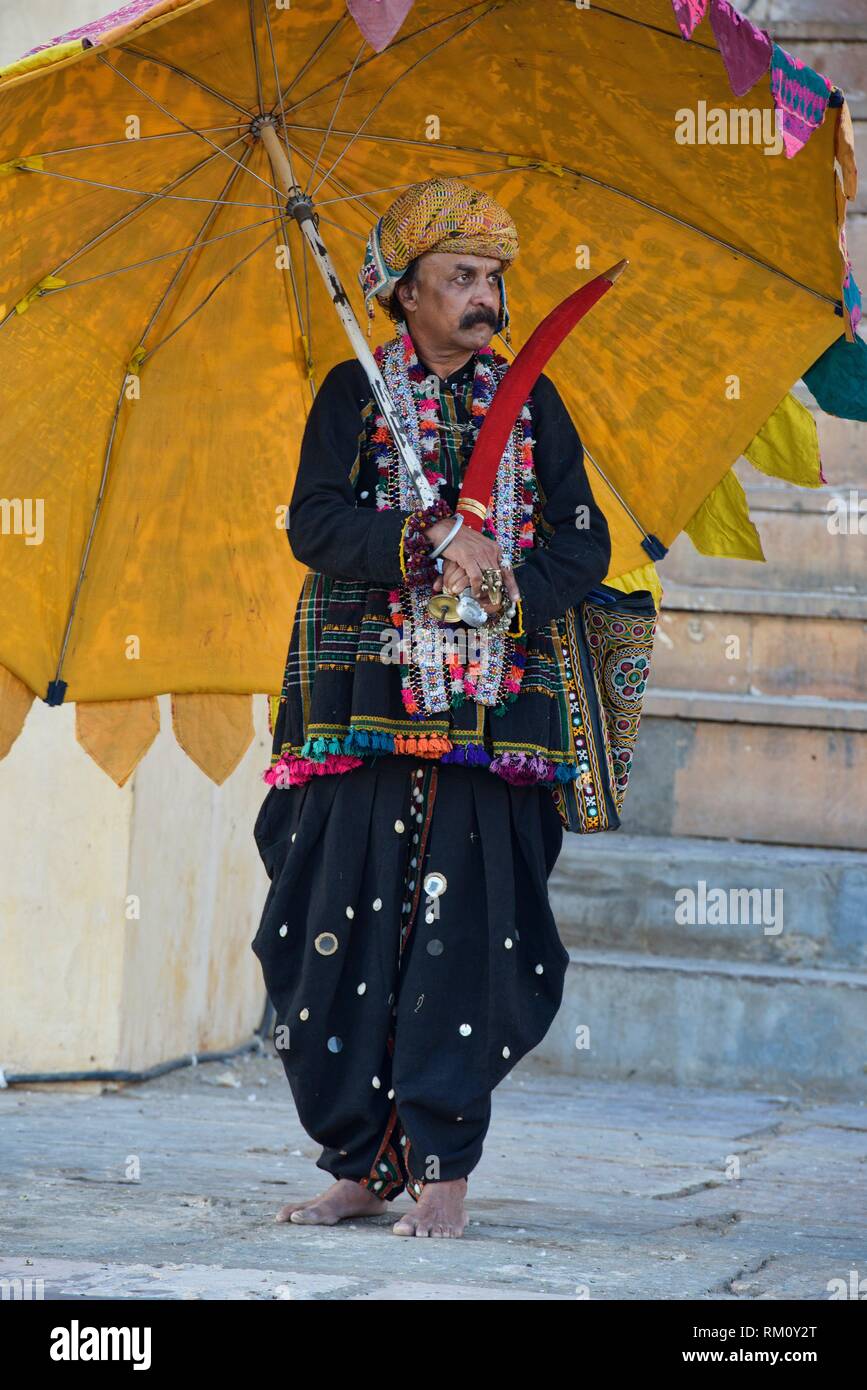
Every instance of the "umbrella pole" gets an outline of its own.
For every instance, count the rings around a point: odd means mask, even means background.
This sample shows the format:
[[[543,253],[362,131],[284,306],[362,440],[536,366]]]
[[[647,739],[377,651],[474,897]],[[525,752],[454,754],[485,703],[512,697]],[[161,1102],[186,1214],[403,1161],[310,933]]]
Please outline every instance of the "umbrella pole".
[[[399,453],[406,464],[423,507],[430,507],[437,496],[427,478],[407,436],[403,421],[390,396],[384,379],[353,312],[344,288],[331,262],[319,232],[311,201],[294,182],[291,165],[273,124],[262,122],[257,130],[268,154],[276,182],[287,195],[286,213],[299,224],[321,274],[335,309],[343,325],[356,356],[365,370],[374,396],[385,419]]]

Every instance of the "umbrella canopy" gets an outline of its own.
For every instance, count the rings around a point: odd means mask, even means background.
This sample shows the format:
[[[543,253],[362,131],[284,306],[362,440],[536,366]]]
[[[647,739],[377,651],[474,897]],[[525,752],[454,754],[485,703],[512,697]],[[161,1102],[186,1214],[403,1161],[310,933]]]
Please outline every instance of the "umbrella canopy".
[[[507,276],[513,345],[521,345],[544,313],[607,265],[628,257],[628,271],[548,365],[589,451],[591,485],[612,529],[611,583],[659,589],[646,536],[669,546],[684,527],[706,552],[763,557],[731,465],[759,434],[757,464],[807,486],[822,482],[812,420],[788,390],[840,337],[852,348],[858,296],[846,261],[843,225],[855,178],[849,115],[840,91],[784,54],[721,0],[686,0],[629,0],[583,9],[570,0],[330,0],[284,8],[258,0],[141,0],[0,70],[0,373],[5,401],[0,562],[0,751],[9,749],[33,696],[76,702],[79,740],[119,783],[128,776],[158,728],[155,695],[171,691],[177,737],[216,781],[234,768],[251,738],[250,693],[278,691],[295,599],[305,571],[286,546],[285,519],[306,413],[318,382],[351,350],[298,228],[284,215],[285,198],[260,130],[274,127],[300,187],[310,191],[330,257],[360,314],[358,274],[368,230],[402,186],[442,173],[480,183],[513,212],[522,246]]]

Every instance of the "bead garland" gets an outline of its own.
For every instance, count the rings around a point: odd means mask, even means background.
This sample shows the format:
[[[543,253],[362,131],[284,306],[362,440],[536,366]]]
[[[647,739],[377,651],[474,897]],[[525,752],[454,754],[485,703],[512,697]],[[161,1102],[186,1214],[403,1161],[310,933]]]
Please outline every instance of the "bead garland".
[[[500,478],[509,471],[501,465],[494,495],[488,502],[484,530],[499,541],[505,558],[512,558],[519,549],[532,547],[539,499],[533,464],[532,418],[526,401],[512,434],[513,456],[518,461],[511,487]],[[470,698],[492,706],[492,713],[501,715],[520,692],[526,657],[526,638],[519,615],[517,633],[488,634],[490,646],[500,642],[499,679],[496,683],[478,660],[463,665],[454,647],[444,659],[444,691],[447,707],[457,708]],[[440,433],[437,398],[425,394],[427,375],[417,358],[411,336],[402,320],[391,343],[377,348],[374,355],[380,368],[386,359],[386,350],[400,350],[404,379],[409,388],[397,402],[406,412],[412,407],[417,418],[419,451],[424,474],[435,491],[447,480],[440,470]],[[377,468],[376,501],[378,510],[401,509],[400,461],[384,416],[375,412],[370,442]],[[418,552],[412,542],[405,562],[406,541],[420,528],[417,520],[402,531],[401,562],[404,585],[388,592],[390,618],[402,638],[406,615],[412,612],[409,584],[418,592],[433,581],[436,573],[432,561],[424,578],[425,554],[418,565],[408,557]],[[481,425],[499,382],[509,363],[489,346],[476,352],[471,411],[475,424]],[[411,717],[422,719],[430,715],[423,676],[428,675],[413,661],[400,667],[403,706]],[[510,456],[508,446],[502,462],[506,465]]]

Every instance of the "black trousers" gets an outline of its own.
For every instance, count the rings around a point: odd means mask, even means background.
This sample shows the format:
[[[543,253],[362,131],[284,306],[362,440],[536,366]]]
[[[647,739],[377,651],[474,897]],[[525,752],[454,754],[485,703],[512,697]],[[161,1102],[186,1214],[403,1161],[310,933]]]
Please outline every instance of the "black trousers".
[[[384,755],[344,774],[318,776],[301,787],[268,790],[253,833],[271,884],[253,944],[276,1015],[275,1040],[304,1130],[323,1147],[317,1165],[338,1178],[355,1179],[388,1201],[405,1189],[417,1200],[425,1183],[467,1176],[479,1161],[491,1116],[491,1093],[517,1061],[541,1041],[560,1007],[568,954],[561,943],[548,899],[547,881],[562,846],[562,826],[547,788],[512,785],[483,768],[436,762],[405,755]]]

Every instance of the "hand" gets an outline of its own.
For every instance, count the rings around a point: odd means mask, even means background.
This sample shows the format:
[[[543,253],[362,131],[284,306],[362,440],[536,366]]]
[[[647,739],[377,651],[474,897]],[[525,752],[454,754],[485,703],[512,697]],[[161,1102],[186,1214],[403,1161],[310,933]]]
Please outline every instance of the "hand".
[[[434,592],[440,592],[444,587],[447,591],[458,593],[469,587],[475,597],[481,601],[482,569],[487,568],[501,568],[502,555],[497,542],[464,524],[443,553],[443,575],[435,580],[433,586]],[[427,528],[425,533],[435,547],[449,532],[455,519],[444,518]]]
[[[442,575],[437,576],[432,586],[435,593],[444,589],[448,592],[460,593],[469,585],[469,578],[465,570],[453,561],[445,558]],[[496,567],[500,569],[503,576],[503,584],[508,599],[520,600],[520,591],[512,569],[502,566],[502,557],[498,548],[498,561]],[[489,616],[496,617],[501,611],[487,596],[483,597],[479,595],[477,599],[483,609]]]
[[[498,566],[502,575],[505,594],[502,607],[495,606],[488,598],[479,597],[478,601],[489,616],[496,617],[507,607],[511,599],[520,600],[520,591],[512,569],[508,567],[502,567],[502,559]]]

